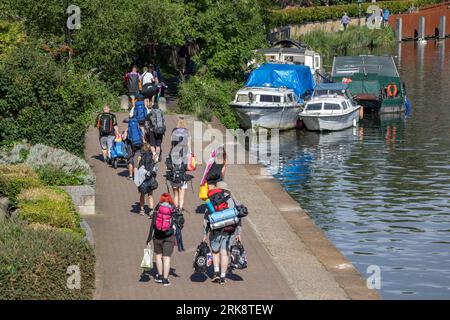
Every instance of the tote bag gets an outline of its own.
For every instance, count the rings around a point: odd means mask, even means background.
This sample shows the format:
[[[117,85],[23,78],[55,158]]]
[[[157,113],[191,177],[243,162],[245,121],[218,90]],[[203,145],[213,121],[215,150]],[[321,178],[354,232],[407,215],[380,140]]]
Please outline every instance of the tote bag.
[[[141,268],[143,268],[145,270],[151,270],[153,267],[153,249],[150,247],[148,247],[144,249],[144,255],[141,264]]]

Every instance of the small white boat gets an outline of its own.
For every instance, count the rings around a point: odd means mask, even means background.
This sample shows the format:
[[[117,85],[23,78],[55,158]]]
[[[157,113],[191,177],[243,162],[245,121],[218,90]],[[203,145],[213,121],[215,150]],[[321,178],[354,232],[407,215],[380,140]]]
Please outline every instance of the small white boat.
[[[296,102],[295,94],[293,90],[285,88],[259,87],[247,87],[238,91],[231,105],[235,111],[241,126],[245,129],[256,127],[261,127],[269,129],[276,129],[285,130],[295,128],[298,117],[298,114],[302,107],[301,103]]]
[[[359,120],[359,111],[361,107],[352,99],[350,94],[347,90],[347,85],[343,84],[332,83],[328,84],[322,83],[316,86],[313,96],[300,113],[299,118],[303,121],[306,128],[312,131],[337,131],[358,125]]]
[[[236,114],[241,126],[245,129],[256,127],[285,130],[294,128],[298,120],[298,114],[304,104],[304,99],[309,93],[313,91],[314,83],[310,68],[303,65],[272,63],[267,63],[252,71],[246,82],[244,87],[237,92],[235,98],[230,104]]]

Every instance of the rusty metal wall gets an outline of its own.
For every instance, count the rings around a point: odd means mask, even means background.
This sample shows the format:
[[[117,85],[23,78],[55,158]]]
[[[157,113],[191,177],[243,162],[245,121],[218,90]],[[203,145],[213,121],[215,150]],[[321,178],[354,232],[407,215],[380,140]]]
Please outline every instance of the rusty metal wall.
[[[439,29],[440,17],[442,16],[446,16],[446,35],[450,37],[450,1],[444,3],[433,5],[420,9],[419,12],[415,13],[393,14],[389,16],[389,24],[395,31],[396,24],[396,20],[398,17],[402,18],[402,40],[414,39],[416,32],[416,36],[419,30],[419,17],[425,17],[425,37],[434,37],[437,33]]]

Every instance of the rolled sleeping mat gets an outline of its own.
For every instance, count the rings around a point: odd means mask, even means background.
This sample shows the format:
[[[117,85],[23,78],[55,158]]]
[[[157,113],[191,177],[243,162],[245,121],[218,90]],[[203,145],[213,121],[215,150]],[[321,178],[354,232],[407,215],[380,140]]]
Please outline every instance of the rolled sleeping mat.
[[[222,228],[228,226],[236,224],[239,222],[239,218],[235,216],[236,217],[220,221],[214,223],[210,223],[210,226],[211,230],[214,230]]]
[[[208,219],[210,223],[211,224],[237,217],[237,211],[234,209],[236,208],[230,208],[219,211],[217,211],[208,215]]]
[[[145,96],[143,97],[148,99],[151,98],[158,93],[159,89],[158,85],[156,84],[151,83],[147,83],[143,86],[142,91],[142,95]]]

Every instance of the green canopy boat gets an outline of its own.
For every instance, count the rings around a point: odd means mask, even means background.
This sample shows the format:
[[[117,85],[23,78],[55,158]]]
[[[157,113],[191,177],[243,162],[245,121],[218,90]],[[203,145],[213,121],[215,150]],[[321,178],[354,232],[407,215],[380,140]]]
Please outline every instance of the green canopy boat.
[[[382,113],[405,112],[405,87],[402,83],[392,56],[381,56],[361,55],[359,56],[342,56],[334,58],[331,78],[333,82],[340,82],[348,84],[350,92],[353,94],[355,100],[366,109],[371,109]]]

